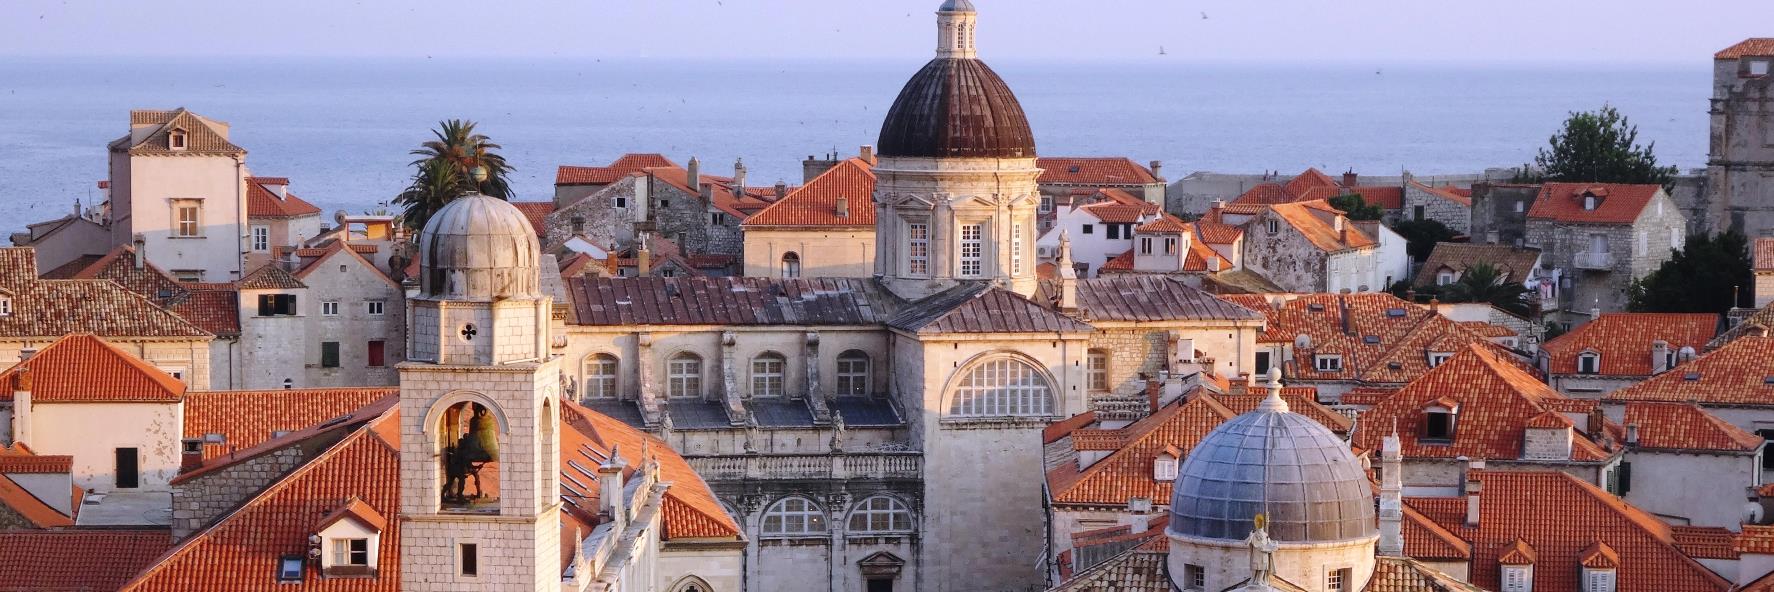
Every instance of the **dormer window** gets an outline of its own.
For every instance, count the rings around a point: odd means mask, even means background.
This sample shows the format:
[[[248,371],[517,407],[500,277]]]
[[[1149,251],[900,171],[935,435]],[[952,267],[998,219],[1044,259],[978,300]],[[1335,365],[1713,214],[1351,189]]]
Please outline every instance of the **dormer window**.
[[[1160,452],[1155,459],[1153,472],[1154,480],[1158,482],[1173,482],[1177,478],[1181,452],[1174,447],[1167,447],[1165,451]]]
[[[1577,372],[1580,374],[1598,374],[1600,357],[1599,353],[1593,352],[1586,352],[1579,354],[1577,360]]]
[[[1424,408],[1424,421],[1422,439],[1429,440],[1451,441],[1455,432],[1458,404],[1449,400],[1439,400]]]
[[[1599,198],[1593,194],[1589,193],[1585,193],[1583,196],[1583,209],[1586,211],[1591,211],[1596,210],[1600,202]]]
[[[1340,355],[1328,354],[1315,355],[1315,368],[1321,372],[1334,372],[1341,371],[1343,367],[1342,359]]]
[[[353,497],[324,518],[317,526],[315,534],[310,537],[310,543],[319,546],[320,572],[327,577],[375,576],[378,566],[378,553],[381,536],[387,525],[386,520],[381,514],[360,499]]]
[[[185,131],[180,129],[174,129],[168,133],[168,145],[171,150],[183,150],[187,149],[187,139]]]
[[[1505,565],[1501,567],[1501,592],[1532,592],[1532,564],[1527,565]]]
[[[1451,270],[1444,268],[1438,272],[1436,281],[1438,286],[1445,286],[1454,283],[1456,280],[1456,274]]]
[[[0,317],[8,317],[12,315],[13,311],[13,301],[11,295],[0,294]]]
[[[1453,354],[1450,352],[1430,352],[1428,355],[1428,364],[1430,368],[1434,368],[1451,358]]]

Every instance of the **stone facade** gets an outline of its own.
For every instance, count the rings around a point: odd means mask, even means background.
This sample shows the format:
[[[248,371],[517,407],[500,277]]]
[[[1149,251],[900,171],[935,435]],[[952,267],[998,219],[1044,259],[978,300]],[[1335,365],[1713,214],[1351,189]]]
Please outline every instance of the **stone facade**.
[[[311,265],[301,279],[309,288],[310,299],[300,305],[306,313],[304,378],[297,387],[387,386],[396,384],[398,377],[395,367],[403,358],[406,340],[405,292],[401,287],[362,258],[343,249]],[[257,349],[292,347],[286,333],[279,340],[247,342],[243,345]],[[328,342],[336,344],[337,366],[327,367],[324,351]],[[282,384],[259,384],[248,388],[281,388]],[[380,361],[374,359],[373,348],[381,348]],[[243,318],[243,327],[256,319]]]
[[[792,252],[800,259],[800,277],[845,277],[864,278],[872,276],[876,244],[874,227],[857,228],[751,228],[744,232],[744,254],[743,275],[751,277],[784,277],[781,263],[784,255]],[[868,207],[859,203],[858,207]]]
[[[644,175],[631,175],[590,195],[579,198],[545,216],[544,251],[553,251],[575,236],[582,236],[592,243],[607,248],[633,241],[635,237],[635,222],[645,219],[648,199],[636,199],[636,195],[648,195],[651,190],[651,177]]]
[[[1632,282],[1649,274],[1671,258],[1673,249],[1679,249],[1685,242],[1686,221],[1667,195],[1659,190],[1631,224],[1584,224],[1537,218],[1527,220],[1525,246],[1542,249],[1543,264],[1567,270],[1559,290],[1559,306],[1565,313],[1562,317],[1566,323],[1584,319],[1594,308],[1606,313],[1626,309],[1628,288]],[[1580,254],[1603,252],[1611,265],[1594,266],[1595,257],[1579,262]]]
[[[1473,242],[1517,246],[1524,246],[1527,233],[1527,212],[1531,210],[1539,194],[1539,185],[1480,183],[1473,185],[1472,206],[1470,210],[1470,234]]]
[[[290,446],[221,468],[215,471],[173,483],[172,531],[174,539],[181,540],[206,526],[218,517],[259,493],[267,486],[283,476],[308,458],[307,450],[300,446]]]
[[[1444,196],[1431,191],[1425,186],[1412,180],[1408,175],[1403,187],[1404,197],[1404,217],[1411,219],[1429,219],[1438,221],[1458,234],[1466,234],[1471,231],[1472,210],[1471,206],[1453,201]]]
[[[1006,289],[1027,296],[1036,292],[1036,210],[1040,201],[1036,181],[1040,173],[1033,158],[910,158],[881,156],[876,166],[877,243],[874,275],[882,277],[889,288],[903,298],[918,299],[957,285],[959,280],[989,280]],[[970,239],[964,233],[976,228],[978,233]]]
[[[1774,73],[1766,73],[1774,56],[1744,56],[1715,59],[1710,114],[1709,156],[1706,187],[1709,198],[1705,204],[1707,215],[1705,231],[1734,229],[1753,237],[1774,234]],[[1755,74],[1758,62],[1762,75]]]

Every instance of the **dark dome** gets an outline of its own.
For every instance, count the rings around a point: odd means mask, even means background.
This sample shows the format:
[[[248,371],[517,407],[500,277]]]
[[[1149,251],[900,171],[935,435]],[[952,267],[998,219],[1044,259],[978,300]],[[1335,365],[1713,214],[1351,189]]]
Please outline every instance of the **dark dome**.
[[[937,58],[928,63],[907,82],[888,113],[878,139],[879,155],[891,157],[951,157],[1032,158],[1036,156],[1034,141],[1025,115],[1009,86],[982,61],[968,58]]]
[[[1169,530],[1172,534],[1226,540],[1242,540],[1253,530],[1255,514],[1267,513],[1269,535],[1282,543],[1349,541],[1376,536],[1374,495],[1361,465],[1349,449],[1333,432],[1310,418],[1286,411],[1283,404],[1279,410],[1259,409],[1234,418],[1213,429],[1188,455],[1174,484]]]

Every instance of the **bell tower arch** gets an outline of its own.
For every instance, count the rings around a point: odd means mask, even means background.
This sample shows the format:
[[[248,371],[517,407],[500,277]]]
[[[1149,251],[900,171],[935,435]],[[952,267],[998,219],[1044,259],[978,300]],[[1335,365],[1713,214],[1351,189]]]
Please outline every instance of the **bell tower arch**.
[[[558,362],[544,353],[552,302],[539,290],[539,245],[523,214],[505,201],[476,194],[456,199],[433,215],[420,236],[421,289],[410,305],[409,357],[400,365],[401,463],[401,590],[415,591],[478,589],[560,590],[557,412],[560,380]]]

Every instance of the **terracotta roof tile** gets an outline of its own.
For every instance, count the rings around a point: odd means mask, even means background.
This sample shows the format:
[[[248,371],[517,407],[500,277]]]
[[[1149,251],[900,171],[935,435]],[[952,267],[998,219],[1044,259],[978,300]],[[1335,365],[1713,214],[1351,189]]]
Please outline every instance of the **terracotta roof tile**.
[[[562,435],[563,459],[568,458],[575,448],[588,447],[607,457],[612,447],[619,448],[621,457],[628,462],[630,474],[641,467],[643,450],[655,454],[659,463],[659,479],[674,484],[667,490],[662,510],[666,539],[723,538],[743,537],[737,523],[727,513],[706,483],[682,457],[663,441],[610,417],[591,411],[567,401],[562,407]],[[597,492],[586,491],[581,493],[589,503],[595,501]],[[563,461],[561,470],[566,471],[570,468]]]
[[[1733,550],[1739,553],[1774,554],[1774,525],[1754,525],[1746,524],[1741,526],[1741,531],[1734,541]]]
[[[1360,195],[1366,203],[1378,206],[1386,210],[1402,210],[1404,201],[1403,194],[1403,188],[1398,186],[1357,186],[1345,188],[1345,192]]]
[[[1636,220],[1649,202],[1662,190],[1661,186],[1649,184],[1562,183],[1550,182],[1544,184],[1528,213],[1529,219],[1549,219],[1564,223],[1629,224]],[[1595,210],[1583,210],[1586,194],[1593,194],[1601,199]]]
[[[1210,244],[1229,245],[1234,243],[1244,235],[1241,227],[1216,222],[1198,221],[1193,223],[1195,236],[1199,237],[1204,242]]]
[[[867,227],[872,229],[875,223],[875,209],[872,202],[876,178],[868,162],[856,158],[844,160],[806,184],[747,218],[744,223],[746,227],[775,226],[802,227]],[[839,215],[839,200],[843,200],[845,215]]]
[[[1638,425],[1638,447],[1649,449],[1693,450],[1723,451],[1752,454],[1761,448],[1764,442],[1762,437],[1739,428],[1694,405],[1686,403],[1642,401],[1626,403],[1625,408],[1625,425]]]
[[[135,266],[133,246],[119,245],[107,254],[90,259],[84,267],[65,274],[66,279],[109,280],[163,308],[203,330],[218,336],[230,337],[239,336],[238,295],[233,284],[205,284],[180,282],[150,262],[145,260],[140,268]]]
[[[229,452],[249,449],[269,440],[278,432],[296,432],[351,413],[372,403],[398,393],[398,388],[333,388],[250,391],[192,391],[185,396],[183,438],[202,439],[211,434],[223,435],[223,443],[209,443],[204,446],[204,459],[227,456]]]
[[[1431,353],[1454,353],[1475,342],[1497,349],[1484,337],[1466,329],[1445,317],[1386,293],[1361,293],[1357,294],[1311,294],[1295,296],[1248,294],[1219,295],[1223,299],[1266,315],[1265,331],[1259,335],[1259,343],[1293,343],[1303,335],[1310,347],[1294,349],[1293,359],[1283,361],[1288,380],[1318,381],[1323,380],[1356,381],[1368,386],[1403,385],[1429,372],[1428,359]],[[1316,354],[1342,355],[1341,370],[1319,371],[1315,365]]]
[[[553,202],[518,202],[514,201],[510,204],[517,207],[524,215],[534,229],[538,236],[546,236],[547,230],[545,219],[547,215],[554,211]]]
[[[27,360],[17,364],[0,374],[0,384],[10,384],[23,369],[28,369],[32,385],[31,394],[33,403],[56,402],[144,402],[177,403],[185,392],[185,385],[159,369],[90,334],[73,334],[56,341]]]
[[[276,264],[267,264],[249,273],[236,284],[240,290],[258,290],[267,289],[278,290],[306,288],[305,284]],[[299,249],[297,253],[298,257],[306,258],[322,256],[330,252],[330,249]]]
[[[574,323],[582,325],[863,325],[884,323],[899,306],[899,300],[870,280],[846,278],[793,279],[709,277],[679,278],[618,278],[578,277],[566,279],[568,294],[575,309]]]
[[[1264,182],[1253,186],[1224,206],[1228,208],[1233,205],[1244,206],[1254,206],[1269,205],[1294,201],[1295,197],[1287,192],[1281,184],[1272,182]],[[1250,213],[1248,212],[1234,212],[1238,213]]]
[[[1471,558],[1471,545],[1411,506],[1406,504],[1403,509],[1403,520],[1401,526],[1401,533],[1405,542],[1405,556],[1418,559],[1466,561]]]
[[[1540,259],[1540,251],[1536,249],[1519,248],[1503,245],[1460,243],[1437,243],[1419,270],[1414,282],[1419,286],[1431,286],[1436,284],[1438,274],[1443,268],[1460,274],[1471,266],[1481,263],[1488,263],[1506,275],[1507,281],[1519,283],[1527,279],[1533,272]]]
[[[1584,351],[1600,354],[1599,375],[1644,377],[1652,374],[1652,347],[1654,341],[1665,341],[1672,356],[1685,346],[1698,351],[1715,336],[1719,322],[1718,314],[1662,313],[1607,313],[1543,344],[1541,348],[1549,357],[1548,372],[1552,374],[1575,374],[1578,370],[1578,358]]]
[[[1406,182],[1412,187],[1430,195],[1464,207],[1470,208],[1472,204],[1470,196],[1459,193],[1450,187],[1436,187],[1421,183],[1413,180]]]
[[[573,185],[590,184],[605,185],[612,184],[624,177],[647,168],[658,167],[676,167],[677,165],[662,155],[649,153],[633,153],[624,155],[605,167],[559,166],[557,173],[556,185]]]
[[[1708,527],[1672,525],[1671,530],[1676,545],[1684,554],[1697,559],[1738,559],[1739,555],[1733,547],[1738,534],[1722,527]]]
[[[171,534],[165,530],[57,530],[53,531],[0,531],[0,590],[50,592],[114,591],[135,574],[149,565],[172,545]]]
[[[1315,247],[1328,252],[1335,252],[1372,247],[1378,244],[1375,240],[1322,201],[1312,201],[1271,205],[1270,211],[1299,232]],[[1333,220],[1341,219],[1342,231],[1337,230],[1335,222],[1324,219],[1334,216]],[[1315,214],[1312,210],[1338,213]]]
[[[1517,542],[1533,551],[1534,589],[1538,592],[1579,592],[1580,563],[1585,550],[1600,541],[1626,559],[1618,564],[1618,592],[1722,592],[1732,585],[1680,551],[1672,528],[1661,520],[1575,477],[1557,471],[1481,471],[1475,472],[1482,485],[1479,526],[1470,528],[1464,525],[1464,498],[1409,498],[1405,501],[1473,545],[1470,582],[1487,589],[1499,589],[1501,559],[1510,556]],[[1558,520],[1546,520],[1545,508],[1558,508]]]
[[[1298,196],[1311,189],[1340,189],[1337,183],[1327,175],[1315,168],[1309,168],[1286,183],[1283,187],[1284,191],[1290,195]]]
[[[292,193],[287,193],[288,179],[268,177],[247,177],[246,182],[248,194],[248,216],[252,218],[285,218],[320,214],[319,208],[301,199]],[[279,198],[271,188],[277,186],[285,187],[285,197]]]
[[[1159,182],[1149,169],[1125,157],[1039,157],[1036,166],[1042,170],[1038,184],[1066,184],[1104,186],[1149,184]]]
[[[138,142],[130,143],[134,132],[110,143],[111,150],[126,151],[132,155],[243,155],[247,152],[242,148],[229,142],[215,125],[220,124],[180,108],[172,111],[150,111],[152,115],[140,118],[132,111],[132,126],[139,123],[159,126]],[[174,149],[170,143],[170,136],[175,130],[185,133],[185,149]]]
[[[1470,584],[1420,562],[1413,558],[1389,557],[1377,557],[1374,572],[1362,592],[1484,592],[1483,588]]]
[[[1282,393],[1283,400],[1288,403],[1291,411],[1309,418],[1323,425],[1338,434],[1348,434],[1354,427],[1354,421],[1345,415],[1317,402],[1317,389],[1313,387],[1284,386]],[[1255,410],[1267,393],[1266,387],[1260,384],[1251,386],[1236,382],[1225,394],[1209,394],[1237,415]]]
[[[0,336],[17,337],[55,338],[66,334],[87,332],[113,338],[134,337],[186,337],[196,339],[209,338],[211,334],[112,281],[71,279],[59,280],[41,280],[36,278],[35,250],[28,247],[0,248],[0,289],[13,297],[13,314],[0,318]]]
[[[44,474],[67,473],[72,469],[72,455],[37,455],[25,445],[16,443],[10,446],[0,445],[0,474]]]
[[[1748,56],[1774,56],[1774,38],[1749,38],[1720,51],[1715,54],[1715,59],[1737,59]]]
[[[1659,374],[1643,381],[1612,392],[1606,398],[1612,401],[1693,401],[1705,406],[1711,405],[1774,406],[1774,337],[1744,336],[1682,365],[1675,370]]]
[[[1107,456],[1081,470],[1074,459],[1059,463],[1047,472],[1049,495],[1054,504],[1122,506],[1135,497],[1141,497],[1159,504],[1169,503],[1173,482],[1154,479],[1154,462],[1158,454],[1170,446],[1189,451],[1211,430],[1237,414],[1211,397],[1191,396],[1185,402],[1173,403],[1134,423],[1115,431],[1122,444]],[[1069,436],[1101,430],[1081,429],[1070,432]],[[1078,451],[1076,438],[1070,448]]]
[[[1189,224],[1170,214],[1163,214],[1153,221],[1147,222],[1135,228],[1136,233],[1188,233],[1192,230]]]
[[[1774,271],[1774,237],[1764,237],[1755,239],[1752,249],[1753,268],[1757,271]]]
[[[1493,350],[1475,344],[1460,352],[1360,415],[1364,425],[1395,426],[1401,441],[1403,455],[1408,458],[1459,458],[1512,460],[1522,458],[1524,431],[1531,427],[1566,427],[1573,425],[1549,401],[1566,399],[1527,371],[1519,362]],[[1456,420],[1451,439],[1431,440],[1424,434],[1428,406],[1447,406],[1454,405]],[[1574,429],[1571,460],[1595,462],[1610,458],[1614,454]],[[1381,439],[1391,430],[1358,430],[1352,445],[1369,449],[1379,449]]]

